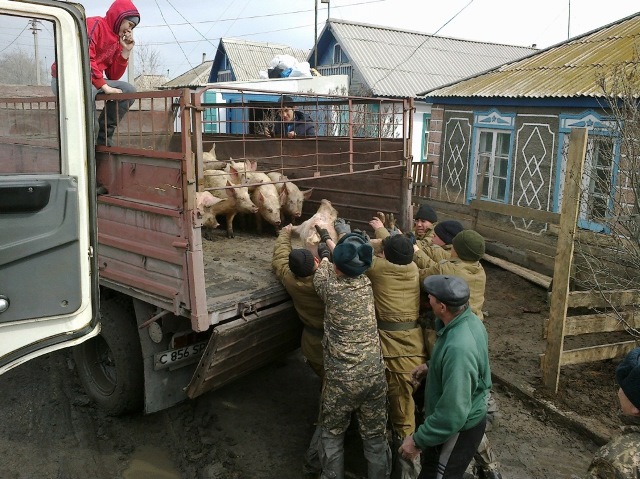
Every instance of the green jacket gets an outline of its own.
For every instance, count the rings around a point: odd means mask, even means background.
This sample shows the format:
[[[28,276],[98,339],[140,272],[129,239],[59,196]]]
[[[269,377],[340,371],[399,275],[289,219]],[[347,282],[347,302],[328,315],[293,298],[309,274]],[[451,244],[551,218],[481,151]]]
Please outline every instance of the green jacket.
[[[296,311],[305,328],[302,335],[301,344],[302,353],[308,361],[321,365],[323,364],[323,353],[321,341],[323,332],[324,311],[325,307],[323,302],[318,296],[313,284],[313,275],[304,278],[300,278],[294,275],[289,268],[288,257],[292,249],[291,240],[291,234],[282,229],[275,242],[272,263],[272,267],[276,275],[292,298]]]
[[[421,449],[438,445],[443,443],[457,432],[467,430],[475,426],[485,417],[487,410],[487,395],[492,385],[488,354],[488,337],[483,323],[467,308],[445,326],[440,319],[436,319],[437,338],[430,362],[425,389],[425,421],[416,431],[413,436],[416,446]]]
[[[394,372],[409,373],[417,366],[426,360],[426,352],[421,328],[416,323],[419,311],[420,289],[418,277],[418,269],[413,262],[407,265],[398,265],[390,262],[384,258],[374,257],[373,264],[365,273],[371,281],[374,296],[376,315],[383,354],[387,368]],[[414,327],[401,330],[394,330],[401,322],[408,326],[413,323]]]

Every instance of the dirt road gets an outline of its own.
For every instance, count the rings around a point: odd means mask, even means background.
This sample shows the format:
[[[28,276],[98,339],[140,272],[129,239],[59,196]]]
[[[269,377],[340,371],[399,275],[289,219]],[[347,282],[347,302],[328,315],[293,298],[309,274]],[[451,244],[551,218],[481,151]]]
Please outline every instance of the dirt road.
[[[135,415],[119,418],[106,417],[91,405],[76,379],[68,352],[59,352],[32,361],[0,377],[2,393],[0,400],[0,479],[114,479],[300,479],[301,458],[312,432],[319,385],[297,351],[279,363],[268,366],[221,390],[150,416]],[[584,472],[595,448],[594,444],[545,420],[541,412],[532,411],[497,387],[496,394],[503,416],[500,430],[489,434],[502,466],[505,479],[574,478]],[[357,437],[349,436],[347,442],[349,457],[347,468],[350,479],[364,477],[366,471]]]
[[[264,479],[300,479],[301,459],[312,433],[317,407],[319,384],[298,351],[222,389],[151,416],[134,415],[118,418],[107,417],[92,405],[78,382],[70,352],[62,351],[28,362],[0,377],[0,479]],[[500,428],[489,435],[506,479],[576,479],[584,474],[597,445],[557,423],[555,418],[534,403],[523,404],[513,390],[497,385],[494,392],[503,417]],[[485,264],[488,278],[486,306],[492,368],[503,376],[511,376],[536,388],[539,384],[538,355],[545,350],[540,333],[542,321],[547,313],[546,292],[507,272]],[[617,412],[615,393],[612,387],[614,362],[603,362],[563,372],[558,408],[589,409],[592,421],[613,426]],[[358,438],[347,436],[347,478],[364,478],[366,470]]]

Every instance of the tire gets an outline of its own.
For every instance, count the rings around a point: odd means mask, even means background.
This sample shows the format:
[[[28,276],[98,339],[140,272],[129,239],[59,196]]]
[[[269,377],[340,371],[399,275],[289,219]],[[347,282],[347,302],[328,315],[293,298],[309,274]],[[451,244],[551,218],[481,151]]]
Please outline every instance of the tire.
[[[130,301],[124,301],[121,297],[101,301],[101,331],[99,335],[75,347],[73,353],[79,377],[89,397],[108,414],[115,416],[139,411],[143,408],[144,394],[144,377],[141,347],[134,313]]]

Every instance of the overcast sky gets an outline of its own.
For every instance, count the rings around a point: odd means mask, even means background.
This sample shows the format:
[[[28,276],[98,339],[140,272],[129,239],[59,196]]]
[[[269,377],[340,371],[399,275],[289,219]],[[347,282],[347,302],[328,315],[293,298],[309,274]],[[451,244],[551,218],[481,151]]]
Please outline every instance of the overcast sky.
[[[533,2],[517,0],[450,0],[444,1],[422,0],[330,0],[330,18],[347,20],[470,40],[528,46],[536,44],[539,49],[567,40],[569,32],[572,37],[597,28],[637,12],[640,4],[633,0],[540,0]],[[164,73],[172,78],[200,64],[203,52],[212,60],[220,37],[279,43],[310,50],[314,41],[314,0],[213,0],[205,1],[151,0],[133,0],[141,14],[142,20],[135,33],[137,43],[148,45],[159,52]],[[110,5],[110,1],[84,0],[87,16],[103,15]],[[318,34],[322,30],[328,14],[327,5],[318,1]]]

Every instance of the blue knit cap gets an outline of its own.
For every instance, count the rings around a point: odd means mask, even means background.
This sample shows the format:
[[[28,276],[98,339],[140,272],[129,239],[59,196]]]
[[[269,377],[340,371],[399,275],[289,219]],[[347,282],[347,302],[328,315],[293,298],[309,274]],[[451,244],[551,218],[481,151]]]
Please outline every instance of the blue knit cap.
[[[356,277],[362,274],[371,266],[373,258],[373,247],[366,241],[362,235],[355,233],[351,233],[342,237],[336,246],[333,251],[333,261],[336,267],[344,274],[351,277]]]

